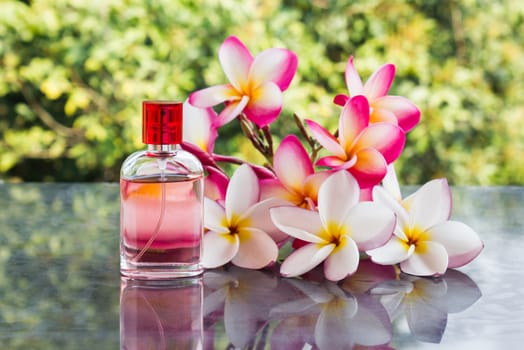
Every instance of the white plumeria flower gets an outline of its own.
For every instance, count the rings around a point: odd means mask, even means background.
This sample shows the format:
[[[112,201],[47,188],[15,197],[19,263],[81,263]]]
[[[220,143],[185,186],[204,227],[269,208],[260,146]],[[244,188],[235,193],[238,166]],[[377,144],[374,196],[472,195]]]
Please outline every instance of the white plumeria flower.
[[[397,214],[397,226],[390,241],[382,247],[367,251],[373,261],[379,264],[388,265],[400,263],[400,267],[403,272],[414,275],[422,276],[441,275],[448,269],[463,266],[475,258],[483,248],[483,244],[475,231],[463,223],[450,220],[452,201],[451,192],[446,179],[436,179],[425,184],[416,192],[404,200],[399,200],[398,182],[388,183],[388,187],[393,189],[394,194],[379,185],[373,189],[373,200],[391,208]]]
[[[203,244],[203,256],[202,263],[205,268],[215,268],[230,262],[240,267],[256,269],[264,267],[271,263],[276,261],[278,254],[278,248],[275,242],[285,237],[271,222],[269,215],[269,208],[276,205],[283,205],[283,200],[269,199],[259,202],[259,185],[257,176],[249,165],[244,164],[237,169],[230,180],[227,190],[224,207],[215,201],[205,197],[205,212],[204,225],[208,232],[204,235]]]
[[[366,250],[378,247],[388,241],[392,234],[396,221],[394,213],[389,209],[379,204],[371,202],[359,202],[360,189],[356,180],[346,171],[341,170],[331,175],[321,184],[318,195],[318,212],[296,207],[280,207],[270,209],[272,220],[278,228],[291,236],[310,243],[298,249],[285,259],[281,267],[281,275],[292,277],[306,273],[324,261],[324,274],[327,279],[333,281],[341,280],[356,271],[359,263],[359,250]]]

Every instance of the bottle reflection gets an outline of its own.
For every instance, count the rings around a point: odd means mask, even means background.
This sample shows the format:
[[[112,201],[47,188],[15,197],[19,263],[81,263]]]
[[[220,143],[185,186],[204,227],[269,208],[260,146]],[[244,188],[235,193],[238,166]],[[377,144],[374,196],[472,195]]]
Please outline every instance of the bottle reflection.
[[[121,349],[131,350],[138,349],[203,349],[203,315],[202,311],[203,293],[202,277],[194,278],[183,278],[171,281],[139,281],[122,278],[121,283],[120,316],[120,343]]]

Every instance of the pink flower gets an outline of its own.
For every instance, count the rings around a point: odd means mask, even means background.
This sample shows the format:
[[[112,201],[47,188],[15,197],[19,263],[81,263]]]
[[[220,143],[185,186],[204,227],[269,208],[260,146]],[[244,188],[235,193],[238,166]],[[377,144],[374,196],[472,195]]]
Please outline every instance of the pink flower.
[[[379,183],[387,173],[387,165],[396,160],[402,152],[405,142],[405,134],[401,128],[390,123],[383,123],[370,124],[369,104],[367,99],[361,94],[350,99],[344,107],[339,118],[338,139],[336,138],[320,125],[310,120],[305,121],[317,141],[333,155],[324,157],[316,163],[320,166],[327,166],[335,170],[347,169],[357,180],[361,188],[369,188]]]
[[[359,250],[366,250],[379,247],[389,240],[396,223],[394,212],[385,207],[373,202],[359,202],[360,191],[356,181],[347,171],[338,171],[325,180],[319,189],[318,212],[296,207],[278,207],[270,209],[272,220],[279,229],[293,237],[309,243],[296,250],[286,258],[281,267],[282,275],[292,277],[304,274],[324,261],[324,273],[327,280],[338,281],[356,272],[359,262]]]
[[[475,258],[483,248],[483,243],[473,229],[461,222],[450,220],[452,202],[450,189],[445,179],[436,179],[425,184],[416,192],[404,200],[400,201],[389,193],[385,188],[378,186],[373,189],[373,197],[375,202],[388,206],[396,213],[398,221],[393,235],[389,242],[382,247],[367,251],[373,261],[380,264],[388,265],[400,263],[401,270],[406,273],[419,276],[442,275],[447,269],[463,266]]]
[[[315,209],[317,201],[318,189],[323,181],[331,174],[327,171],[316,173],[314,171],[313,165],[306,151],[298,138],[294,135],[288,135],[282,141],[274,156],[274,170],[278,179],[273,178],[261,180],[261,199],[274,197],[281,198],[290,202],[297,206],[311,209]]]
[[[351,96],[363,95],[367,97],[370,103],[371,112],[370,119],[370,123],[385,122],[389,122],[400,126],[406,133],[414,128],[418,123],[420,119],[420,111],[413,103],[404,97],[398,96],[387,95],[393,81],[395,74],[395,66],[392,64],[385,64],[372,74],[365,84],[363,84],[360,77],[353,64],[353,57],[351,56],[347,63],[345,73],[345,79],[350,96],[339,94],[334,99],[334,103],[344,106]]]
[[[244,44],[236,36],[231,36],[224,41],[219,51],[219,59],[223,69],[230,83],[206,88],[192,93],[189,97],[189,102],[196,107],[207,108],[225,102],[226,106],[219,114],[215,125],[220,126],[229,122],[242,113],[250,120],[260,127],[266,126],[275,120],[281,111],[283,99],[282,92],[287,89],[296,72],[297,66],[297,58],[294,53],[286,49],[272,48],[262,52],[254,58]]]

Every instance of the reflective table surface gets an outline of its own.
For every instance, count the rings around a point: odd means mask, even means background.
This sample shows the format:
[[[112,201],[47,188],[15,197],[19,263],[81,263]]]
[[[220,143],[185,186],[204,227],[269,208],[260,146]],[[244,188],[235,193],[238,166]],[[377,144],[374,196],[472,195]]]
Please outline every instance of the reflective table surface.
[[[275,270],[250,271],[232,267],[208,271],[199,277],[160,283],[121,280],[118,269],[119,199],[118,184],[30,184],[0,184],[0,348],[7,349],[347,349],[521,349],[524,341],[524,187],[453,187],[453,218],[465,222],[476,230],[485,243],[485,249],[477,259],[459,270],[450,270],[440,278],[419,278],[400,274],[391,267],[383,267],[362,261],[356,274],[337,284],[324,281],[316,270],[301,279],[280,278]]]

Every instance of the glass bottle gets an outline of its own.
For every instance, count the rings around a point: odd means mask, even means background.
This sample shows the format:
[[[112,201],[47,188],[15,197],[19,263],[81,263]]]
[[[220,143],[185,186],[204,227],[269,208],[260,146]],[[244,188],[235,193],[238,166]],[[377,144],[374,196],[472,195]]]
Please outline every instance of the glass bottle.
[[[120,271],[123,276],[139,279],[169,279],[179,277],[197,275],[202,272],[201,259],[203,228],[203,167],[196,157],[181,148],[183,108],[181,102],[165,101],[144,101],[142,107],[143,130],[142,135],[143,142],[148,145],[147,149],[133,153],[124,162],[121,169],[120,183],[121,203],[120,232]]]

